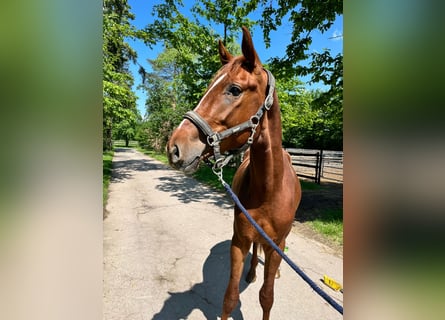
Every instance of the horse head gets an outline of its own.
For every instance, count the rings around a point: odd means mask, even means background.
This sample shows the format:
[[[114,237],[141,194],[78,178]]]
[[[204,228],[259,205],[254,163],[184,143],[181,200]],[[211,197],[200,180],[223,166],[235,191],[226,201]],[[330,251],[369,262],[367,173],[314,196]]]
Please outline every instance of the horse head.
[[[260,124],[264,110],[261,106],[270,107],[271,101],[267,102],[266,96],[272,97],[274,85],[270,86],[272,75],[263,69],[253,44],[251,35],[247,28],[243,27],[242,56],[235,57],[230,54],[221,41],[219,41],[219,52],[220,60],[223,65],[214,77],[202,98],[194,110],[185,114],[184,119],[174,131],[167,145],[167,153],[171,166],[187,173],[192,173],[196,171],[201,160],[205,160],[213,156],[217,162],[223,159],[223,155],[234,150],[246,149],[257,138],[258,134],[255,129]],[[269,94],[266,90],[269,86]]]

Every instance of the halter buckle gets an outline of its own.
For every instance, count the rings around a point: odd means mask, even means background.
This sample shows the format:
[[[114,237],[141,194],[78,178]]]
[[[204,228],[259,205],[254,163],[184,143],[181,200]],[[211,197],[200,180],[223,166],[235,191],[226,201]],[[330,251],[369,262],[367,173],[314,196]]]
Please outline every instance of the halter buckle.
[[[273,102],[273,96],[270,92],[269,95],[268,94],[265,100],[264,106],[266,110],[270,110],[271,106],[272,108]]]

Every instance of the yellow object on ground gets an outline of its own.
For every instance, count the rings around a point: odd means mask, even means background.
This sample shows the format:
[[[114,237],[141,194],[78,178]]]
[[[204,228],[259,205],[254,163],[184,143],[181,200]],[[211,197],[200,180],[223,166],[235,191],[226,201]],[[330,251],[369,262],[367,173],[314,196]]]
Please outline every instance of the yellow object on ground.
[[[326,275],[324,275],[323,282],[328,286],[334,290],[343,292],[342,286],[334,280],[330,278]]]

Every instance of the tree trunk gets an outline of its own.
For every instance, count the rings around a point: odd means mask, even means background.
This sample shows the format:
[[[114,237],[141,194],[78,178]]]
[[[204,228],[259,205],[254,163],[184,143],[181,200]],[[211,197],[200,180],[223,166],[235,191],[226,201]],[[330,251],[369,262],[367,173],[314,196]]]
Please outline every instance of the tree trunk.
[[[112,132],[111,128],[106,128],[104,129],[103,146],[103,151],[111,151],[112,149]]]

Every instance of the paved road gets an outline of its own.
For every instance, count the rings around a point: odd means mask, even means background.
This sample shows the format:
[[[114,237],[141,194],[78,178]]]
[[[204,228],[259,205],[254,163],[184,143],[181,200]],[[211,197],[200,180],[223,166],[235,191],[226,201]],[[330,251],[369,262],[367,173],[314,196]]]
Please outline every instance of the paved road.
[[[220,315],[223,297],[229,274],[229,248],[232,231],[232,204],[224,193],[219,193],[172,169],[132,149],[117,149],[113,161],[113,177],[109,188],[108,215],[104,222],[104,297],[103,320],[142,319],[176,320],[181,319],[217,319]],[[271,316],[273,320],[306,319],[342,319],[341,315],[313,291],[286,263],[282,261],[280,278],[275,283],[275,300]],[[324,286],[319,280],[325,273],[343,283],[342,259],[332,254],[329,248],[313,240],[306,239],[291,231],[287,243],[289,248],[288,255],[315,281]],[[241,303],[233,314],[233,319],[260,319],[262,312],[257,298],[262,281],[262,265],[258,264],[258,281],[249,285],[241,280]],[[343,294],[324,287],[339,303],[343,305]]]

